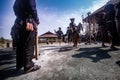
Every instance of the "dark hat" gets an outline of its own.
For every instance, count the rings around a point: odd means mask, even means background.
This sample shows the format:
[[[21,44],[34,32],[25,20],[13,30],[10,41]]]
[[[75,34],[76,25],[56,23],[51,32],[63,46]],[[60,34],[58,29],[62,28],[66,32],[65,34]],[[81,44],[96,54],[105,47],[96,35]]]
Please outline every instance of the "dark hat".
[[[70,18],[70,20],[74,20],[76,18]]]

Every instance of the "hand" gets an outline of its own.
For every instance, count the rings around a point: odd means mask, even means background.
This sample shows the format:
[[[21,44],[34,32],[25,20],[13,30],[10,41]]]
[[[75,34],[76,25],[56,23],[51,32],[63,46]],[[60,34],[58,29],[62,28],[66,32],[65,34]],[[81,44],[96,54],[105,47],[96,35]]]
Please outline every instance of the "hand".
[[[36,33],[38,33],[38,27],[36,27]]]
[[[33,24],[28,22],[26,28],[27,31],[33,31],[34,30],[33,25]]]
[[[36,28],[35,29],[38,34],[38,24],[36,23],[34,23],[34,25]]]

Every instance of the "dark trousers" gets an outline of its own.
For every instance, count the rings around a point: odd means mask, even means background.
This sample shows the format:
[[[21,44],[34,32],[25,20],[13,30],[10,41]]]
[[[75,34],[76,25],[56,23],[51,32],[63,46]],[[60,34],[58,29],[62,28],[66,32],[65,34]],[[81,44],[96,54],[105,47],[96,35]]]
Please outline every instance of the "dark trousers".
[[[119,39],[116,27],[116,22],[114,21],[110,21],[112,22],[108,22],[106,25],[108,30],[112,37],[112,45],[118,45],[119,43]]]
[[[120,40],[120,19],[117,19],[117,30],[119,37]]]
[[[12,38],[12,47],[15,48],[16,46],[16,42],[14,38]]]
[[[24,70],[26,70],[34,66],[34,63],[32,61],[34,55],[34,51],[35,37],[35,30],[33,31],[26,31],[26,23],[23,23],[23,24],[19,26],[19,30],[18,35],[19,33],[19,39],[17,43],[16,56],[16,68],[19,69],[23,67],[24,67]]]
[[[73,47],[77,47],[78,42],[79,38],[79,36],[77,32],[74,32],[72,35],[74,45],[73,46]]]
[[[110,40],[108,36],[108,35],[107,31],[108,33],[107,29],[102,26],[101,27],[100,29],[101,31],[102,43],[103,44],[107,41],[111,42],[110,41]]]
[[[68,35],[68,43],[72,42],[72,35],[71,37],[72,34],[73,33],[69,34]]]

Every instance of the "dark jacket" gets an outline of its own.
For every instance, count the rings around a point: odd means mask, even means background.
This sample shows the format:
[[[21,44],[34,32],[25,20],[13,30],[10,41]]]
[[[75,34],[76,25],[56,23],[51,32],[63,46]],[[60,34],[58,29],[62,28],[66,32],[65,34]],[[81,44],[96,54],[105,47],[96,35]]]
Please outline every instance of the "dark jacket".
[[[71,22],[69,25],[70,28],[73,28],[77,25],[73,22]]]
[[[116,6],[117,11],[116,12],[116,18],[120,20],[120,1]]]
[[[113,4],[109,4],[105,6],[105,10],[106,14],[105,19],[106,17],[106,22],[113,21],[115,21],[115,12],[114,5]]]
[[[56,32],[58,37],[59,38],[61,39],[63,35],[63,32],[60,30],[59,30]]]
[[[105,29],[106,25],[105,14],[101,13],[100,12],[98,19],[99,17],[98,22],[98,23],[100,27],[104,27]]]
[[[22,19],[26,19],[30,17],[33,19],[34,19],[34,20],[38,25],[39,23],[39,19],[37,13],[36,7],[36,3],[35,0],[16,0],[13,7],[15,15],[17,15],[15,16]]]

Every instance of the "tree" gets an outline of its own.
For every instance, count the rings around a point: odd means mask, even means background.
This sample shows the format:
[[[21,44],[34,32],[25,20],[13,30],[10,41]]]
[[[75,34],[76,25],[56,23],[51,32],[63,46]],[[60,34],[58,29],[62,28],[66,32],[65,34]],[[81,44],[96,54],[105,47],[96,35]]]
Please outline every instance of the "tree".
[[[4,44],[6,40],[3,38],[5,37],[1,37],[0,39],[0,43]]]

